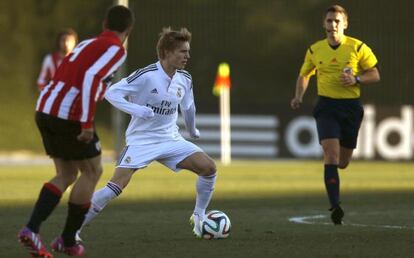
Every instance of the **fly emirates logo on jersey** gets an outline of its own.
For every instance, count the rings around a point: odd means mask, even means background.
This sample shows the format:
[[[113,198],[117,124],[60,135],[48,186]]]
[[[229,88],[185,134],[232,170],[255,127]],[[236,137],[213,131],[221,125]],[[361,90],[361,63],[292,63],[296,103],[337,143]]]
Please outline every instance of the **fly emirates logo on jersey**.
[[[173,106],[171,101],[162,100],[160,105],[158,106],[153,105],[149,104],[146,104],[147,107],[152,109],[154,113],[162,115],[171,115],[176,113],[177,111],[177,106]]]

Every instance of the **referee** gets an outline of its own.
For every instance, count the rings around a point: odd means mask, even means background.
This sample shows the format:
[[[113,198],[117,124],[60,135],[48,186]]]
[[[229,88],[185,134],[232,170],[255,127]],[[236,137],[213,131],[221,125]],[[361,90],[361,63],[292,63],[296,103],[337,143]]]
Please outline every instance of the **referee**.
[[[359,40],[345,35],[344,31],[348,26],[348,15],[345,9],[337,4],[327,8],[323,24],[326,34],[326,39],[318,41],[309,47],[306,53],[304,62],[301,68],[296,84],[295,96],[290,102],[292,109],[299,109],[311,76],[317,74],[317,83],[318,101],[313,111],[313,115],[316,121],[319,140],[324,152],[324,180],[331,207],[331,220],[336,225],[341,225],[344,216],[344,212],[340,205],[340,182],[337,168],[343,169],[347,167],[351,159],[353,151],[356,147],[358,133],[364,112],[360,99],[360,89],[362,85],[378,82],[380,77],[377,67],[377,59],[372,51],[366,44]]]

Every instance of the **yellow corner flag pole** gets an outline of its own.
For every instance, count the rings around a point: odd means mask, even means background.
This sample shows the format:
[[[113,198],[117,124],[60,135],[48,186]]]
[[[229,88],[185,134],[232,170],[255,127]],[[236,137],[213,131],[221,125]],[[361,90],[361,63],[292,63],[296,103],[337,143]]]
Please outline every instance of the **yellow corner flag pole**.
[[[231,162],[231,134],[230,111],[230,89],[231,85],[230,80],[230,69],[228,63],[221,63],[218,68],[215,84],[213,88],[213,94],[217,96],[218,95],[220,96],[220,100],[221,138],[221,161],[223,165],[229,165]]]

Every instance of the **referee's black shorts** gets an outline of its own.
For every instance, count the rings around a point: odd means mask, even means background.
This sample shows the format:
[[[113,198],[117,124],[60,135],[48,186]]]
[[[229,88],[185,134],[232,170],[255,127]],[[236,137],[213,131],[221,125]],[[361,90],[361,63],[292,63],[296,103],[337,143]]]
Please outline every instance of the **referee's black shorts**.
[[[101,155],[101,148],[99,139],[96,133],[94,133],[94,137],[88,144],[77,140],[77,136],[81,133],[81,126],[80,122],[62,119],[39,112],[36,112],[35,119],[42,137],[44,147],[47,154],[53,158],[60,158],[66,160],[78,160],[89,159]]]
[[[339,139],[341,146],[352,149],[356,148],[359,129],[364,115],[363,107],[359,99],[336,99],[320,96],[312,114],[316,120],[319,142],[325,139],[334,138]]]

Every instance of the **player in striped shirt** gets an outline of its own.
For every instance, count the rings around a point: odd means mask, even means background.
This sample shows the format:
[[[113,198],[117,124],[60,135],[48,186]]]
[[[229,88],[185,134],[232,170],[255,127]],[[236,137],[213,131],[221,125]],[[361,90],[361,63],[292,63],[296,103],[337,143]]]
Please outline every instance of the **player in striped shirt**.
[[[48,182],[43,185],[31,216],[28,222],[19,233],[18,237],[20,242],[28,248],[33,257],[52,257],[40,240],[39,231],[41,223],[47,219],[59,202],[62,195],[69,186],[73,185],[69,198],[67,219],[62,234],[53,241],[51,246],[54,251],[61,252],[71,256],[81,256],[84,252],[84,246],[75,242],[75,234],[82,224],[85,216],[90,206],[90,202],[93,192],[102,172],[100,143],[94,127],[94,118],[96,102],[102,99],[107,86],[107,81],[126,59],[126,53],[123,44],[131,32],[134,19],[132,12],[128,8],[119,5],[108,9],[104,22],[104,30],[99,36],[80,42],[69,55],[64,58],[51,82],[43,88],[38,99],[36,109],[36,122],[41,134],[46,153],[53,159],[57,174]]]
[[[179,109],[184,118],[187,130],[192,138],[198,138],[200,134],[196,127],[192,77],[187,71],[183,70],[189,58],[191,34],[187,29],[183,28],[178,32],[166,27],[160,35],[157,47],[159,61],[135,72],[114,85],[109,89],[105,96],[108,101],[117,108],[131,115],[131,120],[126,133],[126,146],[119,159],[114,175],[108,184],[94,193],[92,200],[92,207],[86,216],[85,224],[97,215],[111,200],[120,195],[136,171],[144,168],[154,161],[159,162],[175,172],[185,169],[193,172],[198,175],[196,186],[197,193],[195,207],[191,217],[194,224],[194,233],[200,238],[200,224],[204,217],[205,212],[213,193],[216,177],[216,167],[214,161],[196,145],[184,139],[180,134],[176,123]]]
[[[40,92],[49,82],[50,82],[54,75],[58,67],[61,63],[64,57],[68,55],[72,51],[76,44],[78,39],[77,34],[73,29],[65,29],[60,32],[57,36],[56,41],[56,51],[52,53],[46,55],[43,60],[41,70],[37,81],[37,85]]]
[[[344,212],[340,205],[340,186],[338,168],[345,169],[351,161],[353,151],[356,147],[359,128],[363,117],[363,109],[360,99],[360,86],[380,81],[380,76],[377,67],[377,60],[371,49],[362,41],[345,35],[344,31],[348,25],[348,16],[346,10],[338,5],[333,5],[327,9],[324,20],[324,28],[326,32],[326,39],[321,40],[310,46],[307,52],[297,80],[295,96],[291,101],[291,107],[295,109],[299,108],[304,94],[308,86],[309,80],[312,75],[317,74],[317,90],[319,98],[313,112],[316,121],[319,139],[324,153],[324,172],[325,184],[331,207],[331,220],[336,225],[340,225],[344,216]]]

